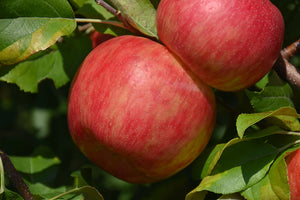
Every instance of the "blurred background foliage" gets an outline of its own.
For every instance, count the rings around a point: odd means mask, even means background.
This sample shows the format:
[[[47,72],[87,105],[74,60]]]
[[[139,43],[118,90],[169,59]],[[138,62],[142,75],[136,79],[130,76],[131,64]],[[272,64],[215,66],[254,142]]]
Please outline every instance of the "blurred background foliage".
[[[135,199],[144,200],[183,199],[187,193],[199,184],[201,168],[204,159],[214,144],[227,141],[231,138],[236,136],[235,125],[235,121],[238,114],[242,112],[250,112],[251,108],[250,103],[243,91],[232,93],[228,93],[216,91],[218,99],[218,115],[217,124],[211,140],[205,151],[198,159],[185,169],[171,178],[154,184],[138,185],[126,183],[115,178],[107,174],[93,165],[90,161],[86,159],[74,144],[69,134],[68,130],[66,114],[67,109],[68,93],[70,83],[58,89],[55,88],[53,82],[49,80],[44,80],[39,84],[38,93],[32,94],[21,91],[16,85],[0,82],[0,149],[10,156],[27,157],[33,157],[40,155],[46,158],[56,158],[61,162],[37,174],[23,173],[24,178],[32,183],[40,182],[51,188],[58,188],[62,186],[70,186],[74,184],[74,178],[79,174],[81,178],[77,180],[85,181],[90,185],[96,187],[105,199],[114,200],[130,200]],[[286,27],[284,46],[286,46],[297,40],[300,35],[300,0],[273,0],[272,2],[280,9],[285,19]],[[300,67],[300,55],[293,57],[291,62],[296,66]],[[7,180],[7,188],[11,190],[16,190]],[[158,1],[154,0],[152,1],[156,6]],[[299,89],[295,89],[295,94],[299,93]],[[206,198],[215,198],[213,195]]]

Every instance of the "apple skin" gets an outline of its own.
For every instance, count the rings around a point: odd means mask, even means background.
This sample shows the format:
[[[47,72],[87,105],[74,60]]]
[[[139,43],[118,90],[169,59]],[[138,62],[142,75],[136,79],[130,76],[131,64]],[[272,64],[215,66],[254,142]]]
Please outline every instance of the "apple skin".
[[[284,34],[284,21],[280,11],[268,0],[161,0],[158,6],[156,20],[158,35],[161,41],[187,65],[202,81],[211,86],[220,90],[227,91],[238,91],[249,87],[258,81],[267,74],[274,64],[278,57],[282,46]]]
[[[101,33],[97,31],[93,31],[89,36],[92,42],[92,48],[95,48],[100,44],[106,41],[115,37],[114,35]]]
[[[205,147],[209,140],[215,123],[216,108],[213,90],[195,77],[181,63],[166,47],[149,39],[133,36],[121,36],[106,41],[91,51],[82,64],[72,84],[69,96],[68,107],[68,121],[70,133],[75,143],[87,157],[101,168],[118,178],[131,183],[149,183],[158,181],[169,177],[181,170],[193,161]]]
[[[290,187],[290,194],[291,200],[299,200],[300,198],[300,149],[294,151],[286,157],[287,168],[288,174],[288,180]]]

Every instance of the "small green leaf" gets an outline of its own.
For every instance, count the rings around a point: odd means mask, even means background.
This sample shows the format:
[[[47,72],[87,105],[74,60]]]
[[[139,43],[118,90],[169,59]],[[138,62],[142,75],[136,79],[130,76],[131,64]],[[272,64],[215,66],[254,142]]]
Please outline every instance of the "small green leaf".
[[[211,175],[207,176],[203,179],[198,187],[192,191],[187,195],[187,200],[193,199],[195,194],[197,197],[198,195],[197,193],[202,193],[206,191],[210,191],[215,193],[224,194],[229,194],[238,192],[242,191],[258,182],[265,176],[268,171],[270,166],[275,158],[278,152],[276,148],[269,144],[257,141],[250,140],[252,141],[245,141],[241,142],[231,145],[224,150],[222,155],[213,170]]]
[[[260,112],[269,111],[277,109],[281,107],[294,107],[293,101],[292,101],[290,92],[292,91],[289,85],[287,83],[285,86],[279,87],[267,86],[263,91],[259,92],[247,92],[248,97],[251,99],[250,101],[256,112]]]
[[[104,200],[103,196],[102,196],[96,188],[89,186],[84,186],[82,187],[73,189],[56,196],[48,200],[57,200],[62,198],[63,197],[65,198],[63,199],[68,199],[67,196],[68,198],[71,194],[72,199],[73,198],[76,196],[83,196],[83,199],[88,200]]]
[[[152,37],[158,38],[157,34],[156,25],[156,11],[152,4],[149,0],[110,0],[110,1],[117,9],[121,11],[121,13],[128,21],[133,27],[135,27],[143,33]]]
[[[20,89],[26,92],[33,92],[31,93],[37,92],[38,88],[38,83],[47,78],[53,79],[55,84],[57,88],[65,84],[69,79],[65,73],[63,67],[63,59],[59,51],[56,51],[34,60],[30,60],[22,62],[17,65],[11,70],[6,74],[0,78],[0,80],[10,83],[14,83],[18,85]]]
[[[32,157],[26,157],[10,156],[10,158],[16,169],[21,172],[31,174],[38,173],[52,166],[60,164],[60,160],[56,157],[52,158],[45,158],[40,156]]]
[[[34,93],[38,91],[38,84],[43,80],[48,79],[52,79],[57,89],[58,88],[64,85],[71,80],[75,73],[78,68],[85,57],[91,49],[91,43],[88,37],[84,36],[80,36],[82,37],[66,38],[65,37],[65,41],[61,44],[58,45],[58,49],[50,51],[50,53],[41,55],[43,56],[33,59],[29,59],[25,61],[20,63],[13,67],[9,66],[2,67],[0,70],[0,80],[10,83],[14,83],[18,85],[22,91]]]
[[[74,179],[74,186],[76,187],[80,187],[88,185],[88,184],[85,180],[82,175],[82,172],[80,171],[76,171],[71,174],[71,175]]]
[[[52,188],[42,183],[36,182],[38,183],[34,183],[28,184],[30,189],[31,193],[37,197],[37,196],[43,199],[48,199],[61,194],[67,191],[67,188],[64,186],[63,186],[56,188]]]
[[[269,81],[267,85],[260,91],[258,92],[254,92],[246,90],[246,93],[250,100],[251,104],[256,112],[263,112],[276,110],[282,107],[294,107],[293,101],[292,101],[291,97],[293,96],[293,92],[289,84],[281,80],[276,73],[272,71],[272,72],[267,75],[265,79]]]
[[[288,107],[282,107],[277,110],[273,111],[259,113],[245,114],[240,114],[237,119],[236,124],[238,135],[241,138],[243,138],[245,131],[251,126],[267,118],[273,117],[272,118],[275,126],[284,127],[282,128],[287,128],[292,131],[299,131],[300,129],[300,124],[298,119],[296,118],[300,118],[300,116],[296,111],[294,108]]]

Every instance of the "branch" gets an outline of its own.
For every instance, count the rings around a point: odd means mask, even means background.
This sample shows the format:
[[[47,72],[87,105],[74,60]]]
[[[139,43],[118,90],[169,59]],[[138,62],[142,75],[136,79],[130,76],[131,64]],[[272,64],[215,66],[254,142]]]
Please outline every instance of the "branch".
[[[25,200],[34,200],[32,195],[28,187],[25,183],[21,176],[17,171],[7,155],[3,152],[0,149],[0,157],[3,163],[4,170],[11,181],[16,188],[18,192],[23,198]]]
[[[282,50],[278,59],[274,65],[273,67],[274,69],[280,77],[288,82],[292,85],[297,87],[300,88],[300,73],[295,66],[292,65],[288,60],[292,58],[295,55],[300,52],[300,39],[295,42]]]

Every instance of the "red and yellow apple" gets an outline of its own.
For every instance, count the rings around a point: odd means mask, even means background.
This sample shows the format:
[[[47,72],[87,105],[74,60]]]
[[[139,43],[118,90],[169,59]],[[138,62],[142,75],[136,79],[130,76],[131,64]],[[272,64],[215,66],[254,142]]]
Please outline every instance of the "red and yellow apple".
[[[178,58],[169,51],[165,46],[146,38],[133,36],[119,36],[101,44],[87,56],[73,81],[70,91],[68,106],[68,119],[69,129],[74,141],[86,156],[104,170],[119,178],[128,182],[139,183],[149,183],[161,180],[171,176],[185,167],[193,161],[205,147],[209,140],[214,126],[216,111],[214,94],[211,88],[204,84],[191,73]]]
[[[174,53],[205,83],[220,90],[227,91],[235,91],[244,89],[254,84],[269,72],[279,55],[282,46],[284,33],[284,21],[280,11],[268,0],[161,0],[158,6],[156,20],[158,35],[161,41]]]
[[[101,33],[97,31],[93,31],[89,36],[92,42],[92,47],[94,48],[98,46],[100,44],[106,41],[115,37],[114,35],[109,34]]]
[[[299,200],[300,198],[300,149],[298,149],[287,156],[286,160],[287,166],[288,176],[288,180],[290,188],[290,194],[291,200]]]

